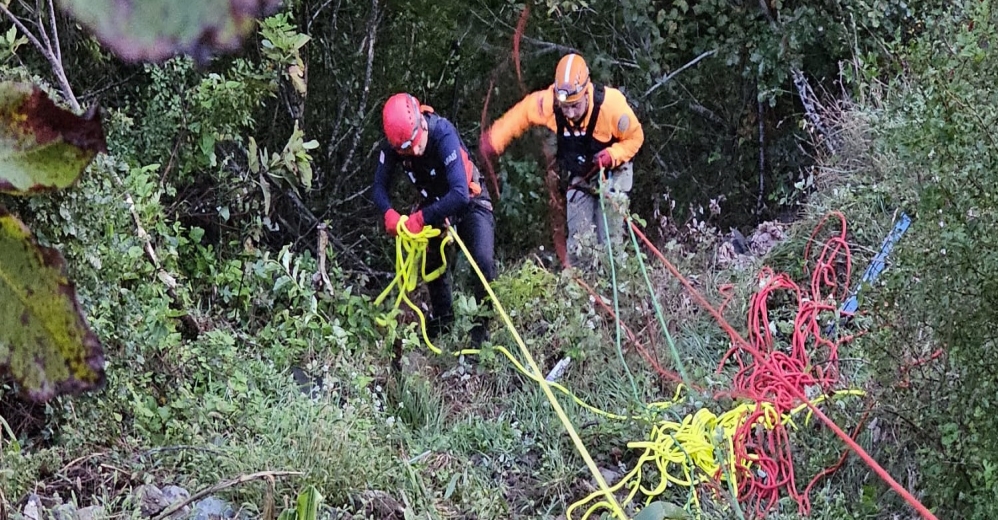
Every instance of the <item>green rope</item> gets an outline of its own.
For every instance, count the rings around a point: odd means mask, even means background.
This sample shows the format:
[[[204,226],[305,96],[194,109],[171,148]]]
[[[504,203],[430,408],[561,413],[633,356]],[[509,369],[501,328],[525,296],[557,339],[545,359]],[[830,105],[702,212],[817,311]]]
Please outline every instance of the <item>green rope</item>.
[[[601,168],[599,178],[599,192],[598,197],[600,202],[601,214],[604,226],[605,241],[610,263],[613,292],[613,299],[615,319],[616,341],[616,348],[619,360],[623,366],[628,377],[631,385],[634,397],[636,403],[642,403],[635,380],[624,358],[622,351],[622,330],[620,322],[620,317],[618,295],[618,289],[614,259],[605,207],[604,196],[604,172]]]
[[[690,379],[684,365],[681,360],[678,350],[665,322],[663,314],[646,268],[636,236],[631,226],[633,221],[628,213],[625,217],[627,222],[627,228],[633,244],[637,252],[637,256],[643,277],[650,294],[655,311],[656,317],[658,321],[669,346],[677,367],[684,382],[691,391],[696,391],[689,383]]]

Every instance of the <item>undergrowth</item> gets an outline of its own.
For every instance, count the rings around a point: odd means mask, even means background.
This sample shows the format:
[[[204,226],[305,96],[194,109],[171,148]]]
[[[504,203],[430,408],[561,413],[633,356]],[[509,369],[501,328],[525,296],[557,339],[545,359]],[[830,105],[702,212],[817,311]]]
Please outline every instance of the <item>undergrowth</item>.
[[[597,487],[539,385],[518,372],[497,347],[518,353],[512,336],[494,316],[491,339],[480,356],[461,358],[448,354],[463,347],[474,316],[483,312],[460,283],[455,328],[436,343],[448,353],[438,357],[422,345],[413,314],[403,313],[383,327],[372,301],[386,281],[345,269],[346,260],[330,256],[331,294],[315,288],[316,260],[311,249],[293,246],[270,252],[251,239],[220,243],[207,241],[201,228],[167,219],[157,165],[129,165],[106,157],[93,166],[80,187],[50,199],[33,199],[16,207],[31,216],[42,241],[61,247],[91,324],[108,349],[108,387],[98,395],[60,400],[26,411],[15,407],[10,386],[0,387],[0,414],[10,422],[18,441],[0,434],[0,498],[12,503],[31,492],[123,512],[135,511],[131,491],[141,483],[178,484],[197,491],[225,479],[264,470],[301,472],[275,481],[278,502],[311,484],[326,498],[327,510],[378,518],[556,518]],[[859,313],[846,330],[861,333],[841,350],[840,386],[864,389],[868,397],[827,404],[826,412],[892,474],[945,518],[991,518],[996,478],[993,379],[994,263],[987,254],[994,238],[993,83],[993,22],[951,35],[953,21],[938,22],[903,55],[907,74],[892,84],[866,83],[864,103],[843,101],[822,113],[832,133],[817,144],[834,143],[813,168],[797,220],[785,230],[788,238],[763,257],[721,264],[716,253],[726,235],[713,227],[717,215],[692,211],[687,223],[658,219],[646,228],[664,252],[715,307],[726,301],[722,315],[741,333],[763,265],[807,284],[805,248],[815,227],[831,209],[846,216],[854,274],[843,286],[859,288]],[[615,414],[635,413],[647,403],[673,399],[677,383],[659,374],[609,317],[596,298],[613,308],[610,265],[604,260],[589,271],[555,271],[536,257],[508,260],[493,288],[544,373],[566,357],[572,362],[560,381],[585,403]],[[665,413],[673,421],[706,406],[717,414],[733,403],[711,395],[731,387],[732,367],[716,368],[732,341],[655,258],[642,255],[676,349],[674,354],[654,314],[637,253],[630,246],[617,250],[614,264],[621,321],[633,330],[650,356],[672,373],[682,366],[707,395],[689,395]],[[856,457],[846,457],[838,470],[818,482],[811,494],[812,518],[894,518],[911,513]],[[599,468],[618,478],[635,464],[637,453],[627,443],[647,437],[650,424],[640,420],[607,420],[567,398],[560,401]],[[175,319],[178,313],[132,234],[122,195],[107,175],[112,169],[124,178],[168,271],[179,275],[185,303],[204,331],[196,337],[186,336]],[[791,433],[799,488],[843,456],[844,444],[814,420]],[[879,281],[860,285],[860,277],[903,210],[916,218]],[[261,513],[268,492],[265,483],[249,483],[220,493],[252,514]],[[704,519],[737,518],[722,498],[704,496]],[[796,504],[786,497],[769,518],[799,519]],[[792,319],[795,309],[773,301],[774,328]],[[959,16],[992,22],[988,2]],[[682,506],[687,492],[670,486],[660,498]],[[594,287],[594,297],[574,277]]]

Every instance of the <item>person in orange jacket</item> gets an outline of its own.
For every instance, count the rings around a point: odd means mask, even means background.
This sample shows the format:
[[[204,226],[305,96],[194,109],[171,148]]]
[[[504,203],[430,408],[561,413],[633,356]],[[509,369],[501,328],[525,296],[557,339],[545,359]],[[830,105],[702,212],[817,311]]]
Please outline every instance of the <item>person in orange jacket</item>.
[[[545,126],[555,133],[557,141],[556,160],[565,189],[568,234],[567,245],[571,263],[576,264],[581,259],[579,238],[584,233],[595,231],[597,242],[603,244],[608,233],[613,244],[621,244],[623,236],[623,216],[627,209],[628,195],[633,183],[633,158],[643,144],[644,136],[642,127],[621,91],[591,81],[588,66],[579,54],[566,54],[558,63],[553,84],[548,88],[530,93],[483,132],[480,138],[479,151],[487,160],[492,160],[502,153],[512,141],[534,126]],[[597,190],[600,170],[606,171],[608,191],[621,210],[617,210],[607,201],[607,218],[609,230],[605,229]]]

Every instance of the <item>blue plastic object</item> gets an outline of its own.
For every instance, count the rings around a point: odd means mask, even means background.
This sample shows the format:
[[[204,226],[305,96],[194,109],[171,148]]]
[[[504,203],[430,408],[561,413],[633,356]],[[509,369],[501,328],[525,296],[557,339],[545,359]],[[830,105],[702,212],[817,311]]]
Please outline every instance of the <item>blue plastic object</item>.
[[[864,273],[861,281],[840,309],[840,313],[847,314],[846,319],[858,310],[858,295],[864,283],[873,283],[886,267],[886,259],[894,246],[911,224],[911,218],[903,212],[892,230],[885,239],[878,253],[871,262]],[[826,335],[831,335],[837,326],[833,322],[826,331]]]

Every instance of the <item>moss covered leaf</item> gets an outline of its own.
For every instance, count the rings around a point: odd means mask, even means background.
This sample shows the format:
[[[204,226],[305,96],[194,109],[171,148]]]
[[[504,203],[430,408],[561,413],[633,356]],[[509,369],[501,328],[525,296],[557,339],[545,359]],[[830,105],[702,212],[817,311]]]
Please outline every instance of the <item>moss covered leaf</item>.
[[[195,0],[183,2],[168,0],[62,0],[61,5],[83,25],[93,32],[99,40],[121,58],[130,61],[161,61],[178,54],[187,53],[199,61],[204,61],[214,52],[231,51],[239,48],[243,39],[255,26],[255,19],[273,13],[280,5],[280,0]]]
[[[99,340],[90,329],[77,301],[74,286],[67,278],[62,258],[57,250],[38,245],[31,233],[19,219],[0,208],[0,368],[9,370],[25,395],[36,401],[47,401],[56,395],[73,394],[103,386],[105,377],[103,352]]]
[[[95,111],[82,117],[59,107],[37,87],[26,83],[0,82],[0,191],[7,193],[24,194],[63,188],[73,184],[97,153],[106,150],[106,143],[101,123]]]

